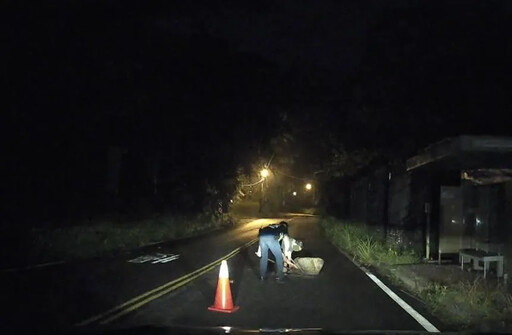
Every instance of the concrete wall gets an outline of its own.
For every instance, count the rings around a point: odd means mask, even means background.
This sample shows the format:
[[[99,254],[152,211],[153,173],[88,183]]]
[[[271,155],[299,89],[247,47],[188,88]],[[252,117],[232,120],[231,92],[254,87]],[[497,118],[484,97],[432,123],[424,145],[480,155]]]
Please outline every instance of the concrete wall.
[[[356,221],[360,221],[379,228],[385,234],[388,241],[400,247],[411,247],[424,253],[425,229],[426,218],[425,209],[425,202],[433,203],[432,177],[424,173],[412,173],[402,172],[389,174],[387,167],[381,167],[376,169],[371,173],[352,181],[350,185],[350,204],[349,219]],[[436,234],[435,223],[436,217],[434,216],[432,221],[431,238],[434,243]],[[435,242],[432,246],[435,250]]]
[[[367,218],[367,206],[368,184],[368,177],[361,177],[351,183],[350,188],[350,219],[356,221],[366,222]]]
[[[354,221],[364,222],[382,231],[390,243],[393,243],[400,247],[413,247],[419,251],[423,252],[424,230],[424,199],[428,194],[428,182],[420,178],[414,178],[413,174],[404,172],[393,174],[389,177],[389,171],[387,167],[381,166],[365,176],[361,176],[350,183],[350,209],[348,218]]]
[[[505,269],[504,273],[507,273],[509,277],[512,276],[512,182],[508,182],[503,184],[503,214],[502,218],[503,226],[502,224],[503,229],[501,233],[503,238],[503,244],[504,246],[502,252],[504,256],[505,260]]]
[[[388,191],[388,169],[385,167],[381,167],[368,177],[367,212],[366,222],[370,225],[382,225],[386,224],[386,198]]]
[[[390,227],[402,228],[405,227],[409,218],[409,210],[411,198],[411,174],[407,173],[405,174],[393,175],[390,181],[389,190],[388,218]]]
[[[422,254],[424,252],[425,228],[426,217],[425,210],[425,202],[430,202],[430,180],[425,176],[412,173],[403,173],[392,176],[389,187],[389,193],[388,216],[389,223],[387,231],[387,241],[401,247],[413,248]]]

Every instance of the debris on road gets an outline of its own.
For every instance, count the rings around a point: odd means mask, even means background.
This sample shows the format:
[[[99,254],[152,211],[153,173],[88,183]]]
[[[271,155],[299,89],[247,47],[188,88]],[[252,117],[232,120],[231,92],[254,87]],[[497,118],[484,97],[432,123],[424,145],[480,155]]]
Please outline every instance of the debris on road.
[[[293,262],[296,268],[291,270],[292,273],[302,275],[315,276],[319,274],[324,265],[324,261],[322,258],[308,257],[298,257],[293,260]]]

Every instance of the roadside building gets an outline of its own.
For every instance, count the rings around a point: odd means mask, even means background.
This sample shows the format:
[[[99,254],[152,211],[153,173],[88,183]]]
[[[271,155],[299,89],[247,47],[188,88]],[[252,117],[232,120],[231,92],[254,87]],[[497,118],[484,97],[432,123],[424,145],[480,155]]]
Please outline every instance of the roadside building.
[[[404,162],[393,166],[379,166],[356,177],[348,183],[347,189],[349,194],[343,197],[350,204],[343,204],[344,208],[348,208],[347,217],[352,220],[366,223],[375,227],[382,231],[387,240],[401,246],[413,247],[430,259],[449,259],[458,260],[459,249],[476,249],[504,255],[506,273],[512,271],[509,264],[512,259],[512,137],[474,136],[460,136],[443,140],[429,146]]]

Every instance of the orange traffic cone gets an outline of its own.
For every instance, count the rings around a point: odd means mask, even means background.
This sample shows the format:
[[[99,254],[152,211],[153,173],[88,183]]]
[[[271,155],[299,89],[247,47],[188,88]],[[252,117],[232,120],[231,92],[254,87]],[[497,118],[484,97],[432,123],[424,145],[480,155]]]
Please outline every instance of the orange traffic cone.
[[[213,306],[208,307],[209,310],[220,312],[228,313],[232,313],[236,312],[239,308],[239,306],[234,306],[233,304],[230,286],[228,268],[226,260],[223,260],[221,264],[219,275],[218,283],[216,293],[215,301]]]

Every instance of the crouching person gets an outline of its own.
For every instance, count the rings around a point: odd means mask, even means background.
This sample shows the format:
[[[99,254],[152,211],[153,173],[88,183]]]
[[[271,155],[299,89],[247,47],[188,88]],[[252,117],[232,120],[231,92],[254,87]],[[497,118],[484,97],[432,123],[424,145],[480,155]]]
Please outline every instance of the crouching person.
[[[260,280],[264,280],[267,276],[268,258],[269,249],[275,258],[277,275],[276,281],[280,283],[284,282],[283,265],[283,259],[281,247],[279,241],[287,232],[287,228],[283,225],[270,225],[259,230],[259,251],[261,252],[260,265]]]

